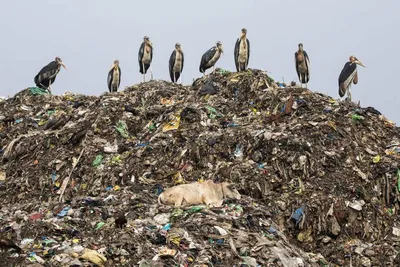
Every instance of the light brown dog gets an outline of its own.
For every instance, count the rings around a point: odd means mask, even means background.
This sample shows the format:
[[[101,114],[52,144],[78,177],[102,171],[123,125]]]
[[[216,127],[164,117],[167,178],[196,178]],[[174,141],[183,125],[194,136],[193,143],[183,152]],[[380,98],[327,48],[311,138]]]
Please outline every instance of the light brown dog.
[[[212,180],[208,180],[201,183],[197,182],[189,184],[184,184],[171,187],[167,189],[159,195],[158,200],[159,204],[179,206],[186,206],[198,204],[204,204],[216,207],[218,207],[222,205],[224,199],[230,198],[236,199],[240,199],[241,197],[240,193],[235,189],[234,185],[227,182],[216,184]]]

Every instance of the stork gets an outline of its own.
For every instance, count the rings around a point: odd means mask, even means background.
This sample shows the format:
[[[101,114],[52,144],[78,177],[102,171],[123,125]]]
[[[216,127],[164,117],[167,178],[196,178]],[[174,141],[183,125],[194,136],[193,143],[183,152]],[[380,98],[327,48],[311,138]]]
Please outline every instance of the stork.
[[[310,78],[310,63],[309,58],[307,54],[303,49],[303,44],[299,42],[298,46],[298,50],[295,54],[295,65],[298,77],[301,84],[306,84],[306,88],[308,87],[308,83]]]
[[[173,83],[177,83],[177,82],[181,76],[184,64],[184,56],[181,45],[178,43],[175,44],[175,49],[172,53],[169,60],[169,72],[171,80]],[[179,80],[182,82],[182,79]]]
[[[248,39],[246,38],[247,32],[247,31],[244,27],[241,31],[241,37],[237,39],[234,50],[234,58],[237,72],[244,71],[246,70],[248,65],[250,53],[250,43]]]
[[[109,90],[109,92],[117,92],[120,85],[121,79],[121,70],[119,66],[119,60],[117,59],[115,59],[111,68],[108,73],[107,82]]]
[[[139,65],[140,69],[140,73],[143,74],[143,81],[145,81],[145,75],[150,66],[151,79],[153,79],[153,74],[151,66],[151,64],[153,56],[153,45],[150,40],[148,36],[144,36],[143,41],[139,49],[138,56]]]
[[[205,77],[205,71],[210,68],[213,67],[213,73],[215,70],[215,65],[218,60],[223,52],[222,42],[218,41],[215,46],[214,46],[205,52],[202,56],[199,68],[199,70]]]
[[[358,65],[359,65],[365,68],[365,67],[355,56],[351,55],[349,58],[349,60],[344,66],[340,74],[338,79],[339,89],[339,93],[340,97],[343,97],[347,91],[348,96],[347,100],[351,101],[351,93],[350,91],[351,83],[356,84],[358,83],[357,66]]]
[[[50,87],[54,82],[58,73],[59,73],[61,66],[65,69],[67,69],[60,57],[55,57],[55,60],[44,66],[34,78],[34,81],[37,87],[44,89],[47,89],[51,94],[51,89]]]

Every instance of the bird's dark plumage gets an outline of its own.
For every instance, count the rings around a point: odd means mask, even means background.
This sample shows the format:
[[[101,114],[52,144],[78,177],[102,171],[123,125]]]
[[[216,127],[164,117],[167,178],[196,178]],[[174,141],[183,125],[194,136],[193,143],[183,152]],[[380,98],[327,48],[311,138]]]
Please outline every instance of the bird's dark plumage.
[[[120,85],[121,79],[121,70],[119,66],[120,65],[114,65],[108,73],[107,79],[107,83],[109,90],[109,92],[117,92]],[[114,75],[115,71],[118,71],[117,76],[118,74],[118,78],[117,85],[115,86],[113,86],[114,79]]]
[[[84,127],[77,132],[72,135],[68,141],[73,145],[76,145],[85,137],[88,130],[88,127]]]
[[[174,72],[173,67],[174,69],[175,62],[177,58],[177,50],[175,49],[171,54],[169,61],[169,71],[170,77],[172,82],[176,83],[179,79],[184,66],[184,55],[185,54],[181,53],[181,66],[179,71],[178,72]],[[175,73],[175,77],[174,76]],[[173,79],[175,78],[175,80]]]
[[[365,65],[353,55],[349,56],[349,60],[344,66],[338,78],[339,92],[340,97],[343,97],[347,92],[348,96],[345,101],[351,101],[351,90],[350,92],[351,83],[356,84],[358,83],[357,65],[359,65],[365,68]]]
[[[47,65],[41,69],[37,75],[35,76],[34,81],[37,87],[44,89],[48,88],[50,84],[53,84],[59,71],[58,65],[54,60]]]
[[[48,89],[49,88],[51,84],[53,84],[56,78],[56,77],[60,70],[60,68],[62,65],[65,69],[65,65],[61,62],[63,61],[58,57],[56,57],[54,61],[51,62],[42,68],[34,78],[34,81],[37,87],[44,89]]]
[[[60,114],[62,115],[53,118],[49,120],[45,127],[45,130],[52,129],[50,130],[55,130],[59,128],[60,126],[64,126],[70,119],[72,117],[68,116],[64,115],[66,114]]]
[[[247,49],[247,59],[245,64],[244,69],[241,69],[239,65],[239,61],[240,43],[241,39],[239,38],[238,38],[235,44],[234,53],[234,57],[236,69],[239,73],[239,71],[247,69],[248,64],[250,55],[250,43],[248,39],[246,37]]]
[[[208,69],[212,67],[213,66],[207,66],[207,64],[214,56],[217,51],[217,47],[215,46],[213,46],[213,47],[206,51],[203,55],[201,59],[201,62],[199,67],[199,71],[203,73],[204,72]]]
[[[14,243],[11,239],[3,237],[0,237],[0,248],[5,250],[11,248],[15,249],[18,252],[22,252],[22,249]]]
[[[299,51],[296,52],[295,55],[296,71],[300,82],[304,84],[309,82],[310,76],[310,63],[309,58],[307,53],[303,50],[302,52],[304,57],[305,68],[307,69],[303,70],[302,69],[300,65],[301,63],[303,63],[298,61]]]
[[[142,74],[146,74],[148,69],[149,69],[153,56],[153,49],[150,50],[150,63],[144,63],[143,65],[143,58],[145,46],[145,42],[142,42],[142,43],[139,50],[138,57],[139,65],[140,69],[140,73]],[[144,64],[144,68],[143,70],[143,66]]]
[[[127,222],[127,220],[125,216],[124,212],[121,211],[115,219],[115,225],[117,228],[121,228],[122,229]]]
[[[211,67],[216,68],[214,67],[223,52],[222,42],[218,41],[215,46],[214,46],[208,50],[203,54],[200,62],[199,71],[205,75],[205,71]]]
[[[357,64],[353,63],[349,61],[344,66],[339,76],[338,81],[339,89],[339,93],[340,97],[344,96],[348,87],[353,81],[356,85],[358,81],[357,76]]]

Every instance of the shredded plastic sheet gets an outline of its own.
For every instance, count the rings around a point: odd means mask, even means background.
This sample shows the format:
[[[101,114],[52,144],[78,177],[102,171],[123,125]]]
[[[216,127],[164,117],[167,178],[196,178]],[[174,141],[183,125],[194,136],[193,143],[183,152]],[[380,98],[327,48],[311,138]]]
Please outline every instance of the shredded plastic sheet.
[[[178,129],[180,124],[180,116],[174,116],[174,118],[169,122],[164,125],[162,131],[165,132]]]
[[[92,164],[94,166],[92,167],[97,167],[101,164],[103,159],[103,155],[99,154],[99,156],[98,154]]]
[[[50,94],[50,92],[48,90],[37,87],[29,87],[29,90],[32,95],[41,95]]]
[[[120,119],[115,127],[117,130],[124,138],[128,138],[129,136],[128,129],[126,128],[128,128],[125,122],[121,120]]]

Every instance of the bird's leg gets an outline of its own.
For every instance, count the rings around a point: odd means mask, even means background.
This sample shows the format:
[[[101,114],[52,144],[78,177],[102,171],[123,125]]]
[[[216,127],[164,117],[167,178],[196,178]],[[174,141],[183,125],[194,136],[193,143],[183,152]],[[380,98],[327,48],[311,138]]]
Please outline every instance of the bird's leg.
[[[306,89],[308,89],[308,83],[306,83]]]
[[[145,82],[145,68],[144,63],[142,63],[143,77],[143,82]]]
[[[176,80],[176,76],[174,71],[173,74],[173,82],[176,83],[177,81]]]
[[[180,73],[180,76],[179,81],[181,85],[182,83],[182,73]]]
[[[150,65],[151,81],[152,79],[153,81],[153,75],[152,66]]]
[[[350,103],[351,101],[351,95],[350,86],[348,89],[348,96]]]

